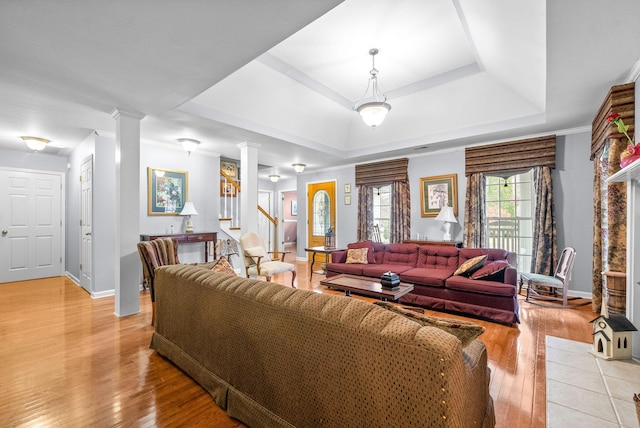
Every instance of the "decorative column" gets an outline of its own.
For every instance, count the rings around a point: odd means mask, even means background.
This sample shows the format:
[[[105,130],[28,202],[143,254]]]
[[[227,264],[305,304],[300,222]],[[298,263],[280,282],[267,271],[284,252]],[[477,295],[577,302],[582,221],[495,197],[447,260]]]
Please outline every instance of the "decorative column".
[[[258,202],[258,178],[257,174],[258,168],[258,149],[261,145],[257,143],[244,142],[237,145],[241,150],[241,190],[240,194],[241,212],[241,220],[240,225],[242,234],[250,232],[258,232],[258,212],[257,208]]]
[[[111,115],[116,121],[115,177],[116,181],[115,190],[115,253],[115,314],[120,317],[138,313],[140,309],[139,301],[140,297],[139,279],[141,266],[136,244],[139,240],[140,207],[140,120],[146,116],[136,112],[128,112],[117,108],[112,111]]]

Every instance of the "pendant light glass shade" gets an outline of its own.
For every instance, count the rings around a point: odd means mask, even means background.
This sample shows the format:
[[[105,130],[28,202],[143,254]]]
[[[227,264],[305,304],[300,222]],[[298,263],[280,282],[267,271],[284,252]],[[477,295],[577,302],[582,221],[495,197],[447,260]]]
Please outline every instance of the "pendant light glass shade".
[[[200,143],[199,141],[193,139],[181,138],[183,139],[178,139],[178,140],[181,144],[184,150],[188,152],[190,154],[189,155],[197,149]]]

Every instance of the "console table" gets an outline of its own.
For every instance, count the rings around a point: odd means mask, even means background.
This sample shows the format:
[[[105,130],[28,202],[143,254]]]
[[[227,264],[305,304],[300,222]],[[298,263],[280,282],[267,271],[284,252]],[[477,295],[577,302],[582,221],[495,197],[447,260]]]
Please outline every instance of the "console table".
[[[205,262],[209,262],[208,255],[208,242],[216,242],[217,238],[217,232],[203,232],[199,233],[168,234],[150,235],[152,234],[140,234],[140,241],[148,241],[160,238],[172,238],[181,243],[196,243],[203,242],[205,245]],[[216,247],[214,244],[213,249],[213,259],[216,260]]]
[[[453,246],[457,248],[461,248],[462,246],[462,242],[460,241],[435,241],[413,240],[404,240],[403,243],[412,243],[420,245],[424,245],[445,246]]]

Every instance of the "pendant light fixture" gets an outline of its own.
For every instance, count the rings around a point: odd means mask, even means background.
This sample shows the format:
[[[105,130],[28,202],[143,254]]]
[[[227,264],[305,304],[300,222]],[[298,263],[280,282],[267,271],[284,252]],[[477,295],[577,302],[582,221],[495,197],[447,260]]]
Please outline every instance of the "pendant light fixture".
[[[353,108],[359,113],[366,124],[374,129],[381,124],[384,120],[391,107],[386,101],[386,96],[380,93],[377,80],[378,71],[375,67],[375,55],[379,53],[379,49],[373,48],[368,52],[372,57],[372,68],[370,71],[370,77],[365,91],[362,98]],[[367,95],[371,87],[371,96]]]

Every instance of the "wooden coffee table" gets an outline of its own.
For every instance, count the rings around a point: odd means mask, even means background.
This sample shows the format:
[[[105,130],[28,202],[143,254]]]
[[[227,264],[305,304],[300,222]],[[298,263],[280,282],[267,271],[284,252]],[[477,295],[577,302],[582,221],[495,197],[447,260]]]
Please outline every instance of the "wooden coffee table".
[[[389,300],[394,301],[413,290],[414,285],[401,282],[395,290],[382,288],[380,281],[375,279],[344,274],[342,274],[321,280],[320,284],[327,287],[345,291],[345,296],[351,296],[352,292],[358,294],[379,298],[384,301]]]

